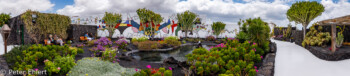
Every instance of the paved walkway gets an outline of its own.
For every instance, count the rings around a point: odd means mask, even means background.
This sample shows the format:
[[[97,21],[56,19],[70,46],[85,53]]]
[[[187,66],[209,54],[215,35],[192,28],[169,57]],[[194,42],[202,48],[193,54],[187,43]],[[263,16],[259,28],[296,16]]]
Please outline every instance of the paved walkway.
[[[0,33],[0,55],[3,55],[4,54],[4,50],[5,46],[4,48],[4,43],[2,35]],[[13,45],[9,46],[7,46],[7,52],[9,52],[13,47]],[[1,75],[0,74],[0,76],[1,76]]]
[[[275,76],[350,76],[350,59],[339,61],[328,61],[322,60],[318,58],[304,48],[293,43],[287,42],[282,41],[272,40],[272,42],[276,42],[277,46],[276,60],[275,65]]]

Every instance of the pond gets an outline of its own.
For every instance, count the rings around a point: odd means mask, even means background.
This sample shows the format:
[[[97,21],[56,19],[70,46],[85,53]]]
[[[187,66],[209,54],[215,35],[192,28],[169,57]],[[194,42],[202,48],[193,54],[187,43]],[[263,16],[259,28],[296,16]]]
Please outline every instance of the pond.
[[[174,57],[176,60],[181,61],[185,61],[187,60],[185,56],[188,54],[189,54],[193,53],[191,52],[197,47],[192,45],[186,45],[188,46],[183,46],[177,49],[166,52],[141,52],[133,53],[131,56],[135,58],[137,60],[151,62],[158,63],[162,63],[163,61],[164,60],[169,57]],[[208,49],[212,46],[207,45],[203,45],[201,46],[207,49]]]

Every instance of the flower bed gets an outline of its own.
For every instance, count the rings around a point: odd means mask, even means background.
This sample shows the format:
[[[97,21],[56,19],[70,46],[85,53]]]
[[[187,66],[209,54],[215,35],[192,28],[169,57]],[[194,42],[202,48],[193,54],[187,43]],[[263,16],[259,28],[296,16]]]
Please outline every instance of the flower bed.
[[[256,66],[255,68],[254,65],[256,63],[260,63],[264,53],[263,50],[257,50],[258,47],[256,43],[248,43],[250,42],[246,41],[243,43],[239,43],[239,41],[237,40],[228,40],[227,44],[221,44],[209,50],[209,51],[203,48],[199,48],[194,50],[192,53],[187,55],[188,63],[192,66],[189,68],[193,70],[195,74],[200,75],[214,75],[225,74],[240,75],[244,75],[255,76],[256,72],[258,71]]]
[[[49,45],[45,46],[41,45],[28,45],[26,46],[20,46],[19,48],[11,50],[8,54],[5,54],[6,59],[10,66],[13,70],[24,71],[33,71],[37,72],[39,68],[40,69],[44,69],[47,70],[49,75],[51,75],[51,73],[61,74],[65,74],[75,63],[74,61],[74,57],[79,53],[83,53],[84,52],[82,49],[74,47],[70,47],[66,45],[64,46]],[[44,64],[45,61],[45,68],[41,68],[38,66],[44,66],[39,64]],[[27,75],[30,75],[28,72]],[[55,62],[50,62],[53,61]]]
[[[132,41],[133,45],[137,46],[140,51],[151,51],[156,49],[160,49],[175,48],[180,46],[181,44],[181,43],[178,38],[174,36],[172,36],[164,38],[164,40],[158,41],[153,41],[147,40],[149,39],[145,37],[137,38],[133,38]]]

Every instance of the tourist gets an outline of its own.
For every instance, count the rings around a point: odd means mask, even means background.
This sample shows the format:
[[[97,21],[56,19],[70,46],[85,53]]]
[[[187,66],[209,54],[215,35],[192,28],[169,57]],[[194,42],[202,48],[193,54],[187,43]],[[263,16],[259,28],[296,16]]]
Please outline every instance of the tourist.
[[[60,44],[60,46],[63,46],[63,42],[62,38],[59,38],[56,34],[54,38],[55,39],[57,44]]]
[[[49,34],[49,40],[46,42],[49,44],[53,43],[54,44],[55,43],[55,39],[53,38],[52,34]]]
[[[93,38],[89,36],[89,33],[87,33],[84,35],[88,41],[91,41]]]

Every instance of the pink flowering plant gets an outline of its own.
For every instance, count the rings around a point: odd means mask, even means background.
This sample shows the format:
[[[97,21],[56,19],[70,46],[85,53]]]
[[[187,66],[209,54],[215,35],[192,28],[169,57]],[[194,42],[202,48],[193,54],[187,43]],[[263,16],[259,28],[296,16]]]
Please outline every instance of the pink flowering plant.
[[[255,63],[260,63],[262,59],[261,54],[257,53],[256,53],[258,46],[256,43],[245,41],[241,43],[236,39],[228,40],[228,38],[226,43],[222,43],[213,47],[209,50],[207,50],[204,48],[198,48],[194,50],[191,54],[186,55],[187,60],[190,65],[190,69],[192,69],[195,73],[196,74],[202,76],[216,76],[220,74],[229,74],[245,76],[255,76],[256,72],[257,72],[255,68],[253,67]]]
[[[117,44],[117,45],[119,49],[125,49],[128,43],[125,39],[120,39],[114,42]]]
[[[112,45],[112,40],[111,42],[108,38],[104,37],[100,37],[102,38],[95,40],[94,45],[94,47],[90,48],[90,51],[95,52],[90,56],[100,56],[104,50],[105,51],[108,47],[109,49]]]

